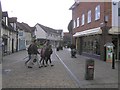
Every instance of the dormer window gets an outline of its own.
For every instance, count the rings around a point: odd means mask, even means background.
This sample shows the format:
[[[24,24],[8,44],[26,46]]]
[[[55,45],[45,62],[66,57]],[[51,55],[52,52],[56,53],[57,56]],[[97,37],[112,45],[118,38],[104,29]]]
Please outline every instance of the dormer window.
[[[97,7],[96,5],[95,12],[95,20],[101,19],[100,18],[100,5],[98,5]]]

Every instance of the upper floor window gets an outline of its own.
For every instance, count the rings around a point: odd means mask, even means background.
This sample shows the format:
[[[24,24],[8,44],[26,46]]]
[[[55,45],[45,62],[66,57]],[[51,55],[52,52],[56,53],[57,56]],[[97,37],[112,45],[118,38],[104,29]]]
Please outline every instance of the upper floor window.
[[[120,16],[120,8],[118,8],[118,16]]]
[[[23,31],[19,31],[19,36],[23,36]]]
[[[101,19],[100,18],[100,5],[98,5],[97,7],[96,5],[95,12],[95,20]]]
[[[5,18],[6,21],[5,22],[8,27],[8,17]]]
[[[73,28],[77,27],[76,26],[76,20],[73,20]]]
[[[91,10],[89,10],[88,13],[88,21],[86,22],[90,23],[91,21]]]
[[[79,27],[79,16],[77,19],[77,27]]]
[[[84,25],[85,23],[85,15],[83,13],[82,16],[81,25]]]

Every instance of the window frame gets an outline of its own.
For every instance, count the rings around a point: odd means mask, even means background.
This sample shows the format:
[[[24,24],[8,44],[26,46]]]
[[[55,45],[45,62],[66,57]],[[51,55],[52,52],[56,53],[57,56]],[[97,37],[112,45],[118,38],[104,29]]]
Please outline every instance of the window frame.
[[[85,14],[82,14],[81,26],[83,26],[85,23]]]
[[[87,23],[90,23],[92,18],[91,16],[92,14],[91,15],[91,10],[89,10],[88,13],[88,18]]]
[[[100,10],[100,5],[97,5],[95,9],[95,20],[99,20],[100,18],[100,13],[101,15]]]
[[[75,26],[79,27],[80,25],[80,18],[78,16],[77,21],[77,25]]]

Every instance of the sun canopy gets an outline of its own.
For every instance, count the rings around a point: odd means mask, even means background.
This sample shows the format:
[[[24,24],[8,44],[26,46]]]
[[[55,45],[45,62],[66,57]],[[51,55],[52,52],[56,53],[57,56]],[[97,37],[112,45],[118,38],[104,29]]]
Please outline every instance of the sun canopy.
[[[79,32],[77,32],[72,36],[74,37],[85,36],[98,34],[102,34],[102,29],[101,31],[100,27],[92,29],[91,29]]]

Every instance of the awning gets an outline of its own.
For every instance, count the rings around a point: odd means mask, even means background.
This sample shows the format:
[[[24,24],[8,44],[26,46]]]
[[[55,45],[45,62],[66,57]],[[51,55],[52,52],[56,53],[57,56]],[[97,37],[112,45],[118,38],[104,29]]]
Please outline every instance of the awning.
[[[72,36],[74,37],[85,36],[98,34],[102,34],[102,29],[101,31],[100,27],[92,29],[91,29],[79,32],[77,32]]]
[[[118,27],[113,27],[107,32],[110,34],[120,34],[120,28]]]

